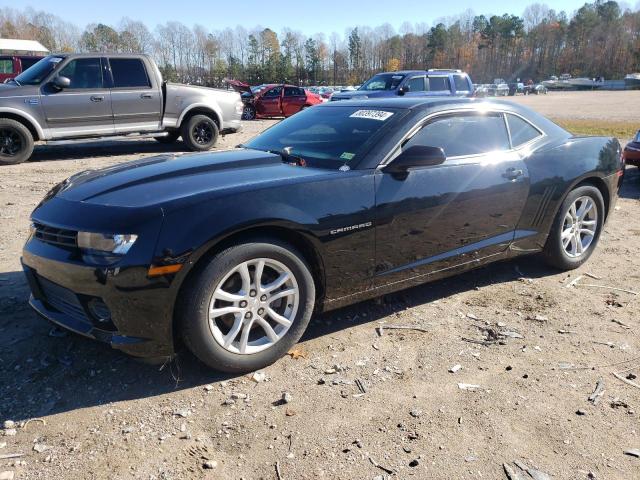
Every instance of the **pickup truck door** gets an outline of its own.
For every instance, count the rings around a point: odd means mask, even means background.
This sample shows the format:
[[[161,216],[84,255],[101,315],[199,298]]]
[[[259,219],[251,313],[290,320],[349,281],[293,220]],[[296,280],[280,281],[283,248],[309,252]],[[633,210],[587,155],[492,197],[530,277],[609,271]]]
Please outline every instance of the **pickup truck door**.
[[[378,286],[430,274],[504,252],[517,234],[516,227],[528,196],[529,178],[525,163],[518,152],[511,149],[508,134],[502,113],[490,113],[483,115],[459,114],[436,116],[404,144],[403,149],[413,145],[442,147],[448,157],[443,164],[409,170],[407,175],[399,175],[379,170],[376,176],[376,274]]]
[[[282,101],[282,114],[286,117],[299,112],[306,103],[306,94],[303,88],[292,86],[285,86]]]
[[[406,96],[422,97],[426,95],[426,80],[425,75],[418,75],[410,78],[406,81],[404,85],[409,87],[409,91],[405,93],[405,97]]]
[[[450,80],[448,75],[427,75],[427,89],[426,96],[451,96],[451,89]]]
[[[263,116],[281,116],[282,112],[281,108],[282,94],[283,87],[280,85],[267,90],[264,94],[260,96],[259,100],[256,104],[257,113]]]
[[[157,80],[148,69],[145,61],[139,57],[108,57],[110,78],[112,105],[116,133],[151,131],[157,131],[161,129],[162,115],[162,96],[160,86]]]
[[[46,119],[52,138],[59,138],[85,136],[109,135],[114,133],[113,116],[111,106],[111,94],[106,84],[105,77],[107,72],[105,62],[99,57],[73,57],[62,64],[54,75],[66,77],[71,81],[70,86],[62,90],[56,89],[50,81],[41,86],[41,100]]]

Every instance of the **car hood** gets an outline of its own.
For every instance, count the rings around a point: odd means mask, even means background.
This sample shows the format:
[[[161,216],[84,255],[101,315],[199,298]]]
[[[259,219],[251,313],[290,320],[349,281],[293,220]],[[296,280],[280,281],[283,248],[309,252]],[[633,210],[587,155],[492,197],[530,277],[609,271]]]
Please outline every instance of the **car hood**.
[[[14,83],[0,83],[0,98],[5,98],[18,96],[39,95],[38,86],[20,86]]]
[[[296,182],[310,176],[332,174],[332,170],[299,167],[283,163],[279,155],[248,149],[236,149],[228,151],[191,154],[158,156],[126,163],[103,169],[86,171],[71,177],[59,186],[55,196],[65,200],[107,206],[142,208],[156,206],[169,210],[209,198],[267,187],[280,183]]]
[[[224,80],[225,84],[226,83],[239,93],[247,93],[252,94],[251,90],[250,85],[247,84],[237,80],[227,79]]]
[[[335,93],[332,98],[336,97],[335,98],[343,100],[350,99],[362,99],[369,98],[390,97],[396,95],[396,90],[382,90],[376,91],[354,90],[352,91],[348,91]]]

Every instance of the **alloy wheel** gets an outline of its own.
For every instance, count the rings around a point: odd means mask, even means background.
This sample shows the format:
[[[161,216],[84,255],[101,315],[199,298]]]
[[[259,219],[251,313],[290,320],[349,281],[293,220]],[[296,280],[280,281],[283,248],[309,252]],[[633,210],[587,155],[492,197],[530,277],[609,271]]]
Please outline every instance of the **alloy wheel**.
[[[258,258],[240,263],[231,269],[215,287],[209,306],[208,314],[210,331],[218,344],[228,351],[237,354],[254,354],[269,348],[279,341],[289,331],[298,310],[300,299],[300,292],[297,280],[289,268],[279,261],[267,258]]]
[[[254,109],[250,106],[244,106],[243,111],[242,118],[246,120],[250,120],[254,119],[255,115],[255,113]]]
[[[11,128],[2,128],[0,131],[0,155],[11,156],[15,156],[22,150],[23,146],[22,138],[18,132]]]
[[[598,215],[596,205],[593,199],[588,196],[582,196],[575,200],[571,205],[565,215],[561,235],[562,246],[568,257],[575,258],[581,257],[590,247],[596,235]]]
[[[193,137],[196,143],[200,145],[205,145],[210,143],[213,137],[213,129],[210,123],[204,121],[196,124],[193,128]]]

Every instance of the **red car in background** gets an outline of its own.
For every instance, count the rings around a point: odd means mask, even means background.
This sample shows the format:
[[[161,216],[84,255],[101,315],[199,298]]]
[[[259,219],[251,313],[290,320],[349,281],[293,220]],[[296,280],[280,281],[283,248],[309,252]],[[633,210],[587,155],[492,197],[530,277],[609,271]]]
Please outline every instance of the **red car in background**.
[[[626,145],[623,154],[626,164],[634,165],[640,168],[640,130],[639,130],[633,140]]]
[[[247,84],[236,80],[227,80],[226,82],[233,88],[240,93],[244,104],[242,119],[249,120],[257,118],[280,117],[282,116],[287,117],[292,115],[307,107],[318,104],[323,102],[323,98],[318,95],[310,92],[301,87],[285,84],[268,84],[255,87],[251,87]]]
[[[0,83],[4,82],[15,77],[42,59],[42,56],[8,55],[0,56]]]

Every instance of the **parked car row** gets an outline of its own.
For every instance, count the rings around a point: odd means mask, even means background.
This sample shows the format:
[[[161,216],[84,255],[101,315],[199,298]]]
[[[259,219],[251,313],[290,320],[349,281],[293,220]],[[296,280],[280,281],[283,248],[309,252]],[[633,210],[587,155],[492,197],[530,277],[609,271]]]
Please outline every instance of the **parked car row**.
[[[64,54],[47,56],[8,82],[0,85],[0,164],[16,164],[30,159],[36,141],[80,139],[136,134],[154,136],[162,143],[175,142],[180,136],[188,149],[194,151],[207,150],[214,146],[220,134],[232,133],[240,130],[243,105],[239,95],[234,92],[164,82],[156,63],[148,55],[122,54]]]

